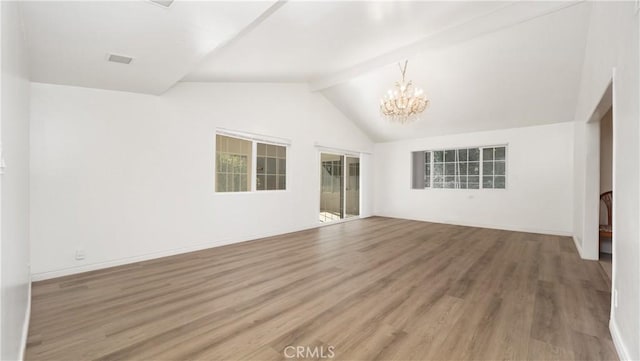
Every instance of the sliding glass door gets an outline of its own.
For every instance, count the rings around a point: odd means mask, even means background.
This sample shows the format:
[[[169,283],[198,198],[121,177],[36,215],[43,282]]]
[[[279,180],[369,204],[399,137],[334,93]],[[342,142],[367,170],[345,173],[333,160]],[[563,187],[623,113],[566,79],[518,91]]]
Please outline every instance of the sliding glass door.
[[[356,216],[359,216],[360,206],[360,162],[359,158],[336,154],[325,153],[321,153],[320,161],[321,175],[320,204],[319,222],[328,222]]]
[[[353,157],[346,157],[345,174],[346,179],[345,196],[345,218],[359,216],[360,212],[360,159]]]

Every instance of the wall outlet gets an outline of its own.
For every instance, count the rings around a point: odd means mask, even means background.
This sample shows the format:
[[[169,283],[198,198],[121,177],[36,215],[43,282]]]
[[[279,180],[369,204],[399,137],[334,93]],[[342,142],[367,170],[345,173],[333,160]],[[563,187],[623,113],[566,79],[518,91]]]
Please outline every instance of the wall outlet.
[[[614,289],[613,294],[613,300],[614,308],[617,308],[618,306],[618,293],[617,289]]]
[[[4,174],[4,173],[6,166],[4,158],[2,152],[1,143],[0,145],[0,175]]]
[[[83,249],[78,249],[77,251],[76,249],[75,258],[77,260],[84,260],[85,258],[85,253]]]

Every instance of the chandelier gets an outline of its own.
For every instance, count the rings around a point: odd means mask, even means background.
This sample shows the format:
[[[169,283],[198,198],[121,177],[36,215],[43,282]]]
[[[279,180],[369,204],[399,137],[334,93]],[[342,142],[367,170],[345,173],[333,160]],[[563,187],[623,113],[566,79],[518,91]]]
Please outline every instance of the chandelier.
[[[380,112],[391,121],[396,121],[403,124],[413,121],[426,109],[430,102],[426,97],[422,89],[413,86],[411,81],[406,82],[405,77],[408,60],[406,60],[403,67],[398,63],[402,76],[402,80],[396,83],[394,89],[390,89],[380,102]]]

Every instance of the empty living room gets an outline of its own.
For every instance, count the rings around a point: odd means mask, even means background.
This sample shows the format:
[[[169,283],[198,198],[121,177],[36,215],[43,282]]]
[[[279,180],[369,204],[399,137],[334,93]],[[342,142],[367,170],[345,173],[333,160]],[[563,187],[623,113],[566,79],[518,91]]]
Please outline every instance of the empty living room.
[[[640,1],[541,1],[67,0],[0,0],[0,289],[0,360],[27,361],[454,360],[640,360]]]

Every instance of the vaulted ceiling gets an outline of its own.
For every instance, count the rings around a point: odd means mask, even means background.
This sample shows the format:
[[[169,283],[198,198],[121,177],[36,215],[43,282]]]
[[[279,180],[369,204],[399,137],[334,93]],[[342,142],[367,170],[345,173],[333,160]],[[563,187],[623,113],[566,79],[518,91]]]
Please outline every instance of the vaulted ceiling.
[[[463,22],[495,10],[504,4],[497,2],[393,2],[323,1],[319,2],[289,2],[262,22],[256,30],[238,39],[221,52],[213,53],[184,79],[194,81],[258,80],[269,81],[310,81],[338,72],[385,53],[420,40],[426,35],[435,33],[452,25]]]
[[[409,57],[408,78],[424,89],[430,101],[430,105],[418,121],[404,125],[389,122],[381,117],[376,103],[401,75],[396,64],[391,64],[362,73],[354,77],[322,90],[328,99],[376,141],[382,141],[496,129],[504,129],[535,125],[573,121],[577,103],[589,16],[589,4],[581,4],[468,40],[449,46],[421,51]]]
[[[160,94],[171,87],[190,71],[207,55],[238,35],[245,28],[273,6],[274,1],[254,2],[187,2],[175,1],[168,9],[149,1],[138,0],[134,1],[25,1],[20,4],[26,29],[32,81],[155,94]],[[133,57],[132,63],[128,65],[106,62],[109,53]]]
[[[31,77],[33,81],[155,94],[161,94],[179,81],[224,82],[308,82],[310,90],[322,94],[376,141],[382,141],[463,132],[572,121],[575,108],[590,14],[590,4],[582,2],[459,2],[299,1],[217,2],[176,0],[168,9],[143,0],[111,2],[91,1],[54,2],[23,2],[22,7],[31,59]],[[378,109],[379,98],[400,76],[396,62],[409,59],[408,78],[424,89],[431,100],[431,105],[417,122],[403,126],[381,119]],[[129,65],[106,62],[108,53],[131,56],[135,60]]]

